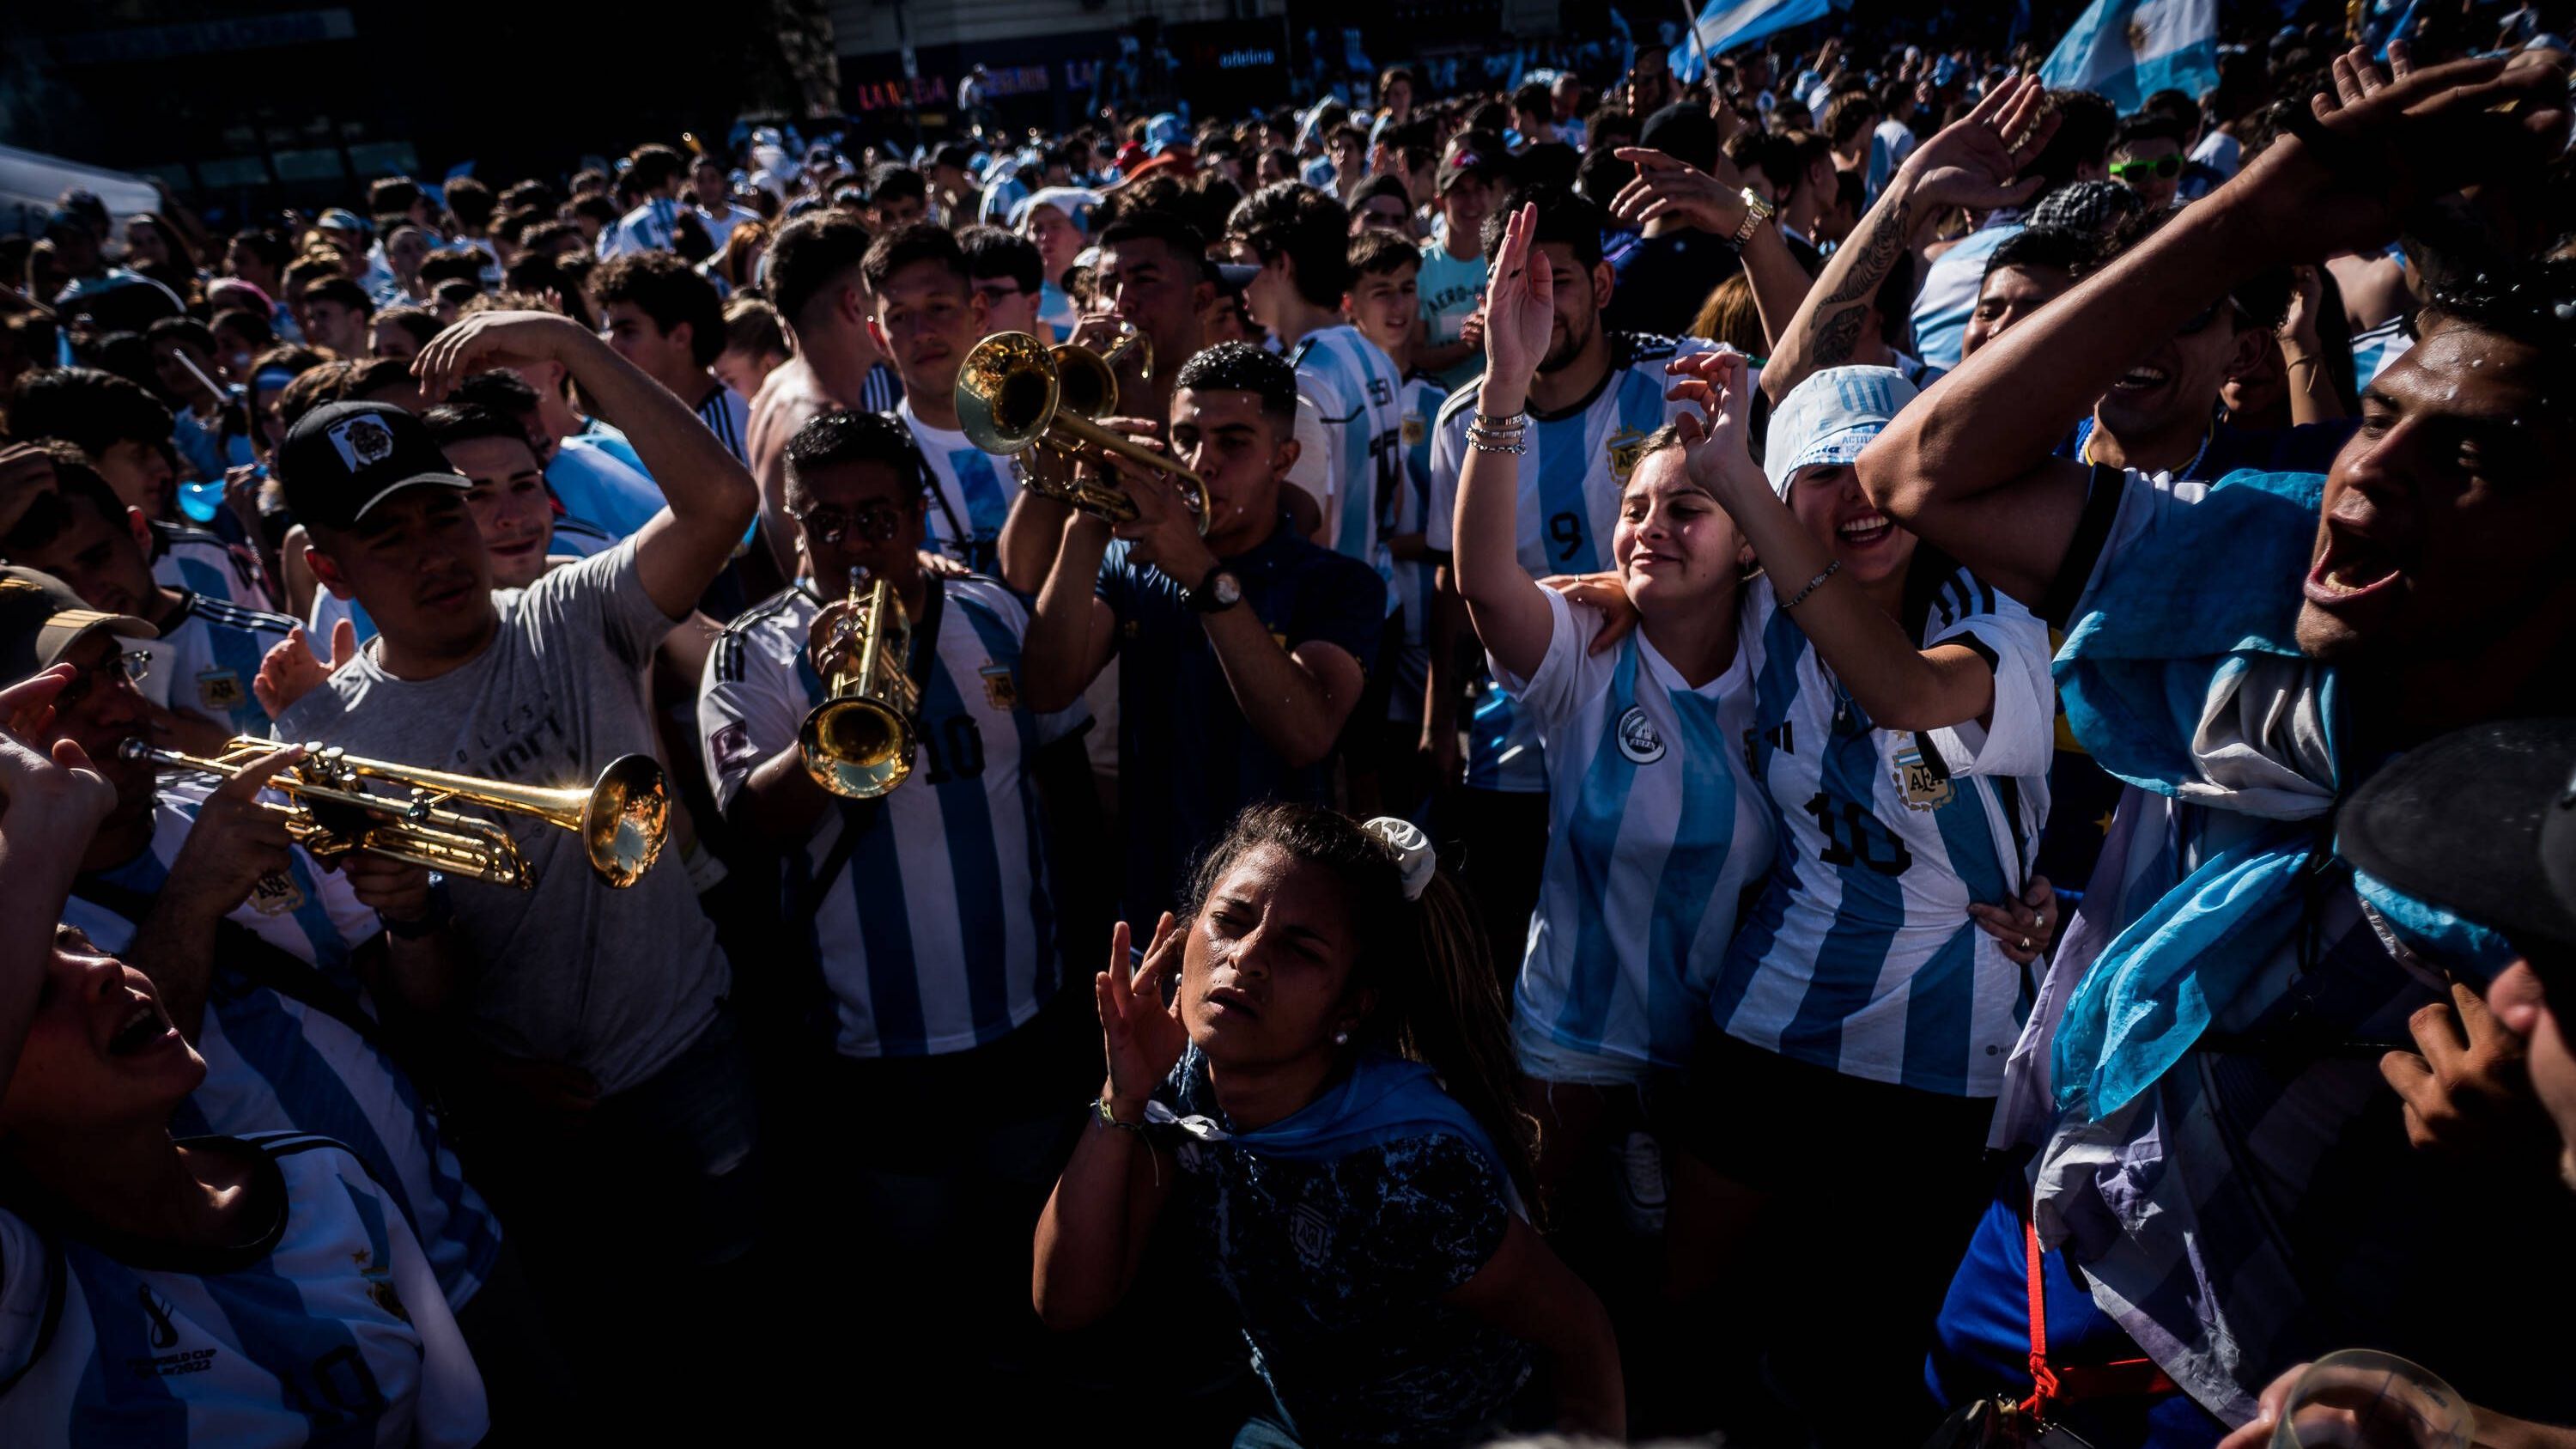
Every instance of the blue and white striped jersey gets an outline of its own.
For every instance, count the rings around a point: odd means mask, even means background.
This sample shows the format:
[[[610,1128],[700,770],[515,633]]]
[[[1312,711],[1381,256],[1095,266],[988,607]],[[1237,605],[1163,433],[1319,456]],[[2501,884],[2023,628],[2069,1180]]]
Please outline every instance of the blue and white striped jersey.
[[[739,463],[750,466],[747,442],[749,427],[749,403],[741,394],[718,382],[696,405],[695,412]]]
[[[1005,460],[978,449],[961,431],[934,427],[921,421],[906,398],[891,411],[909,429],[931,471],[932,494],[926,514],[926,546],[988,574],[998,567],[998,538],[1018,489]]]
[[[1544,661],[1528,681],[1514,679],[1489,659],[1497,679],[1513,691],[1543,742],[1550,778],[1549,842],[1515,997],[1515,1015],[1566,1048],[1673,1069],[1685,1066],[1734,930],[1738,898],[1772,863],[1774,829],[1768,804],[1748,774],[1738,744],[1754,722],[1754,696],[1744,651],[1715,679],[1695,689],[1635,630],[1613,652],[1591,654],[1601,616],[1546,589],[1553,628]]]
[[[998,581],[977,577],[945,581],[937,653],[919,713],[914,777],[861,814],[868,828],[811,918],[816,953],[838,1002],[838,1050],[854,1057],[943,1055],[990,1043],[1031,1019],[1062,984],[1040,791],[1030,770],[1039,748],[1078,729],[1088,717],[1080,708],[1041,717],[1019,702],[1020,650],[1028,620],[1025,608]],[[733,621],[710,654],[698,706],[702,749],[719,804],[728,806],[754,767],[797,742],[799,726],[827,693],[807,654],[808,629],[822,606],[809,581],[784,592]],[[802,891],[830,854],[852,815],[835,809],[789,862],[790,891]]]
[[[1730,952],[1710,1005],[1717,1025],[1744,1042],[1853,1076],[1956,1096],[1995,1096],[2026,1005],[2022,972],[1966,912],[1970,903],[1996,903],[2024,889],[2045,814],[2055,712],[2046,628],[2023,607],[1962,570],[1938,588],[1922,634],[1923,647],[1958,642],[1984,656],[1996,671],[1991,719],[1920,733],[1878,729],[1842,689],[1763,577],[1745,591],[1745,658],[1753,672],[1757,722],[1743,744],[1774,805],[1781,840],[1770,878]]]
[[[1673,357],[1712,349],[1713,343],[1643,334],[1610,333],[1611,369],[1600,388],[1578,407],[1548,418],[1533,414],[1518,465],[1517,558],[1535,576],[1609,570],[1620,494],[1648,438],[1684,406],[1666,401],[1666,364]],[[1503,690],[1488,690],[1471,723],[1466,783],[1475,788],[1518,793],[1543,793],[1550,779],[1534,733]],[[1467,453],[1465,433],[1481,392],[1481,378],[1454,391],[1438,415],[1433,434],[1431,510],[1426,526],[1432,550],[1450,551],[1459,479]]]
[[[1310,402],[1321,431],[1321,461],[1301,459],[1291,481],[1321,480],[1324,532],[1314,541],[1362,562],[1377,562],[1380,501],[1395,489],[1400,475],[1400,375],[1388,355],[1352,325],[1342,324],[1306,335],[1290,354],[1300,396]]]
[[[1382,538],[1427,533],[1430,510],[1432,426],[1448,393],[1437,379],[1419,372],[1406,377],[1400,393],[1399,484],[1383,501]],[[1428,674],[1428,628],[1436,587],[1436,565],[1426,558],[1398,559],[1382,545],[1378,562],[1394,593],[1402,627],[1402,642],[1389,701],[1391,719],[1414,721],[1421,720]]]
[[[151,571],[156,582],[256,610],[272,607],[256,554],[208,530],[157,520],[150,525],[158,545]]]
[[[218,722],[238,734],[267,735],[272,721],[253,695],[252,685],[267,649],[286,639],[297,622],[288,616],[237,606],[200,594],[185,591],[177,609],[164,624],[159,637],[144,644],[153,657],[143,685],[148,697],[169,707]]]
[[[297,1444],[465,1449],[481,1440],[491,1427],[482,1378],[412,1234],[353,1153],[325,1137],[267,1132],[191,1143],[202,1150],[257,1154],[253,1203],[277,1212],[272,1226],[255,1242],[230,1251],[166,1252],[149,1267],[122,1260],[74,1230],[44,1229],[0,1209],[0,1441],[19,1449],[98,1444],[212,1445]]]
[[[672,197],[652,197],[625,214],[615,225],[604,229],[599,236],[596,251],[601,258],[608,258],[632,252],[670,249],[681,204]]]
[[[2392,318],[2383,323],[2352,335],[2350,341],[2355,367],[2356,388],[2365,388],[2389,365],[2405,354],[2414,344],[2415,338],[2408,332],[2404,318]]]
[[[295,995],[299,983],[267,981],[248,963],[220,954],[196,1045],[209,1070],[174,1120],[175,1131],[226,1134],[290,1130],[324,1133],[359,1155],[419,1238],[451,1306],[462,1307],[481,1285],[500,1249],[500,1227],[441,1138],[437,1118],[414,1083],[373,1038],[373,1008],[351,965],[352,951],[381,932],[380,923],[336,873],[321,870],[299,849],[291,852],[289,875],[266,877],[230,918],[264,941],[316,969],[338,1000],[317,1004]],[[157,896],[209,790],[194,782],[164,785],[155,801],[154,838],[143,856],[79,883],[62,916],[107,951],[123,951],[137,925],[122,913],[133,897]],[[355,1025],[338,1014],[353,1005],[369,1018]]]

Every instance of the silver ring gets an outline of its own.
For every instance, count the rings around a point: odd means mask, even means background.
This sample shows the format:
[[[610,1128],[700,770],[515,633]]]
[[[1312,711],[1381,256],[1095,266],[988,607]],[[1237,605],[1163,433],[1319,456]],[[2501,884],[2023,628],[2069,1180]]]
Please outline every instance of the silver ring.
[[[2026,951],[2032,949],[2033,945],[2032,937],[2024,935],[2020,940],[2018,948]]]

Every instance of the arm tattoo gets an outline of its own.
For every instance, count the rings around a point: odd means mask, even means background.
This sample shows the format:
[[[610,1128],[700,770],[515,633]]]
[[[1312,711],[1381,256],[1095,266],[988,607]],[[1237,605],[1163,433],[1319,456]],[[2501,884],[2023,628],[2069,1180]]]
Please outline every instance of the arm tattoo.
[[[1836,289],[1809,309],[1803,340],[1804,362],[1810,370],[1841,365],[1851,356],[1868,302],[1888,276],[1911,231],[1911,200],[1906,196],[1877,209],[1866,234],[1845,246],[1855,254]]]

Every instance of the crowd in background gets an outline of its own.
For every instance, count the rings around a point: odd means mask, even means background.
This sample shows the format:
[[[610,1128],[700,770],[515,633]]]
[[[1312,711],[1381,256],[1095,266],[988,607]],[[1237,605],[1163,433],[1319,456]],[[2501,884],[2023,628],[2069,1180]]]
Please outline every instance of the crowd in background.
[[[2028,42],[1832,22],[1710,57],[1594,44],[1512,78],[1393,66],[1308,106],[1235,116],[1103,113],[1064,134],[1006,133],[970,73],[953,136],[765,125],[512,183],[384,177],[342,206],[215,227],[181,203],[122,217],[76,192],[31,236],[0,237],[0,1274],[0,1437],[11,1443],[530,1442],[812,1431],[1312,1446],[1672,1435],[1738,1444],[2252,1446],[2311,1410],[2373,1446],[2462,1442],[2314,1389],[2321,1355],[2380,1349],[2477,1414],[2480,1445],[2576,1444],[2552,1321],[2576,1283],[2576,1064],[2557,1025],[2576,951],[2570,433],[2576,291],[2565,6],[2474,0],[2402,23],[2231,17],[2213,88],[2125,97],[2041,85]],[[668,831],[622,878],[616,829],[503,816],[517,879],[367,848],[365,819],[302,790],[346,756],[558,791],[662,772]],[[819,723],[856,693],[901,719],[891,767]],[[843,632],[865,605],[890,639],[863,683]]]

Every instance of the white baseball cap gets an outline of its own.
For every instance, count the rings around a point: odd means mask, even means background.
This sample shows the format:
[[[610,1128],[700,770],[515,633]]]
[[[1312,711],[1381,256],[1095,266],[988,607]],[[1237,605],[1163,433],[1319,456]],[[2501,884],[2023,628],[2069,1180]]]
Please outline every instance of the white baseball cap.
[[[1918,389],[1895,368],[1848,366],[1820,370],[1808,376],[1771,411],[1766,439],[1764,471],[1776,494],[1786,501],[1798,472],[1810,467],[1850,463],[1904,406],[1917,397]]]

